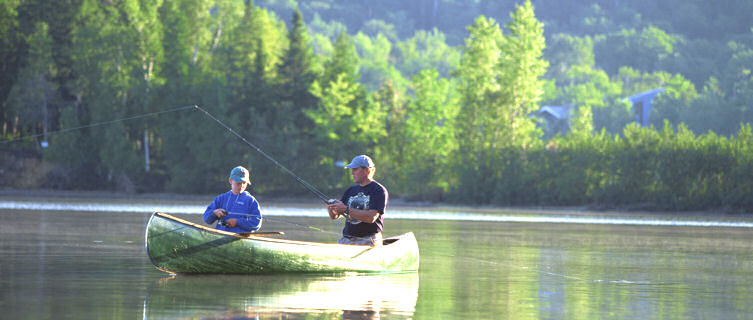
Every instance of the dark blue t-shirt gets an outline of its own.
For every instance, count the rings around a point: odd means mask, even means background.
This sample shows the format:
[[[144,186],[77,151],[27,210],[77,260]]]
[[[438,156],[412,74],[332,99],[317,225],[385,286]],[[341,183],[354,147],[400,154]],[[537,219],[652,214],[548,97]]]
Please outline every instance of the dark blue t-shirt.
[[[375,181],[373,181],[365,186],[355,185],[346,190],[341,199],[342,202],[351,208],[364,210],[373,209],[380,213],[375,223],[367,223],[358,221],[354,223],[347,221],[343,231],[343,236],[352,236],[363,237],[372,235],[383,231],[383,217],[388,200],[388,192],[382,185]]]

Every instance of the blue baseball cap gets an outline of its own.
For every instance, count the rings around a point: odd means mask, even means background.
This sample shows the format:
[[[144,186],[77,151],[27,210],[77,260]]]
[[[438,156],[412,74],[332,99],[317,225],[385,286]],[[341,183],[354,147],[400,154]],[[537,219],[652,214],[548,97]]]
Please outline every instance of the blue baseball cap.
[[[245,182],[250,184],[249,175],[249,171],[245,168],[241,166],[236,166],[238,167],[233,168],[231,172],[229,177],[238,183]]]
[[[346,165],[345,168],[349,168],[352,169],[362,167],[367,167],[372,168],[374,167],[374,163],[371,158],[365,155],[359,155],[355,157],[354,157],[350,164]]]

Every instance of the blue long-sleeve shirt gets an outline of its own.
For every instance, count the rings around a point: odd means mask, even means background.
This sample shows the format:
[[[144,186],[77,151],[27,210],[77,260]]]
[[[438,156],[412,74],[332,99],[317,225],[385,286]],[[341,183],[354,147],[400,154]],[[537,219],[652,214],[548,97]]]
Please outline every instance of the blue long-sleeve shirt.
[[[215,229],[238,233],[250,232],[258,230],[261,226],[262,222],[262,215],[260,210],[260,206],[256,199],[246,191],[237,195],[233,194],[231,190],[228,192],[218,195],[205,211],[203,215],[203,220],[208,224],[212,224],[219,219],[213,213],[214,210],[220,208],[226,210],[228,214],[225,219],[233,218],[237,219],[237,225],[233,228],[224,227],[218,222]]]

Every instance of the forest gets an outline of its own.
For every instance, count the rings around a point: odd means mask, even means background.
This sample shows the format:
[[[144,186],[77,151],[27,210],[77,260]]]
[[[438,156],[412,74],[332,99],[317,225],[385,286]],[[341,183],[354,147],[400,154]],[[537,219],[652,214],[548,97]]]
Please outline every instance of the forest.
[[[356,154],[369,154],[377,164],[376,177],[394,196],[410,200],[501,206],[580,206],[656,210],[706,210],[753,211],[753,47],[753,1],[731,0],[720,3],[696,0],[493,1],[423,0],[410,1],[258,0],[0,0],[0,186],[17,189],[102,190],[118,192],[212,194],[226,190],[229,169],[242,164],[251,170],[252,192],[261,196],[312,197],[297,180],[192,106],[201,107],[307,182],[335,198],[352,182],[343,166]],[[658,88],[647,124],[639,124],[630,97]],[[549,120],[538,113],[545,106],[563,107],[568,116]]]

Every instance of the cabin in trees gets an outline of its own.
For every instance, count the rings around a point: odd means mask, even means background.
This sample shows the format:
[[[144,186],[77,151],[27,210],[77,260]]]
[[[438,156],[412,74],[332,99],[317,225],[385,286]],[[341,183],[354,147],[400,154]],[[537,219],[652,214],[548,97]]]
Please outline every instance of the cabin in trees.
[[[653,89],[654,90],[645,91],[627,98],[631,103],[631,110],[635,120],[638,124],[645,127],[649,125],[649,116],[652,109],[651,104],[654,97],[665,90],[663,88]]]
[[[543,122],[544,130],[547,136],[551,137],[558,133],[565,135],[570,129],[570,111],[573,107],[572,103],[567,105],[555,106],[543,106],[537,111],[532,114],[544,120]]]

